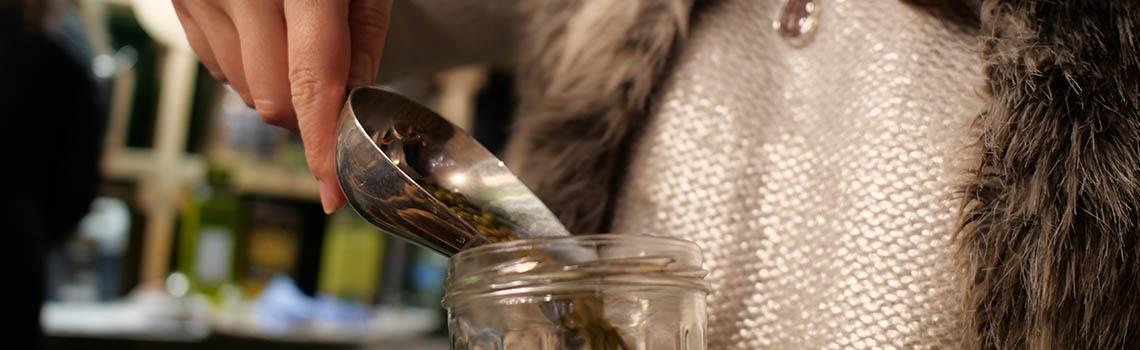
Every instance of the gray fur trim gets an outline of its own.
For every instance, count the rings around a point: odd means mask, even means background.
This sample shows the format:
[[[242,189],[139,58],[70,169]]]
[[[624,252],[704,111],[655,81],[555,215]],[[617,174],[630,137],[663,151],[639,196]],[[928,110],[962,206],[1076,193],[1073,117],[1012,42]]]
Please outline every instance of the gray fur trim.
[[[989,106],[978,119],[983,157],[973,182],[965,187],[966,200],[959,235],[967,279],[966,310],[972,312],[967,347],[989,349],[1140,349],[1140,41],[1140,2],[1131,0],[984,0],[982,15]]]
[[[521,103],[513,137],[508,148],[507,157],[513,170],[555,213],[573,233],[593,233],[603,231],[624,165],[627,150],[637,125],[644,124],[652,90],[665,70],[670,53],[684,36],[692,3],[688,0],[559,0],[555,1],[527,1],[528,23],[520,57],[518,87]]]

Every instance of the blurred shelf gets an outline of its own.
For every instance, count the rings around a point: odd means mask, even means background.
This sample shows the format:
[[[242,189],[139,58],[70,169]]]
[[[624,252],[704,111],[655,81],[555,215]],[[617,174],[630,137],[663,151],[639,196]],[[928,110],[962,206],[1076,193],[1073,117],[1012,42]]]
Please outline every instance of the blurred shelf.
[[[122,148],[112,151],[106,155],[103,164],[104,174],[111,179],[135,181],[153,176],[156,160],[152,151],[148,149]],[[204,165],[200,156],[194,155],[184,155],[179,163],[179,169],[175,172],[181,182],[191,182],[199,180],[204,172]]]
[[[58,337],[85,338],[111,338],[125,340],[182,343],[200,341],[210,333],[204,320],[174,316],[181,314],[182,306],[171,299],[152,294],[141,294],[135,297],[122,301],[101,303],[87,302],[49,302],[44,304],[41,316],[41,321],[45,334]]]
[[[227,336],[288,343],[325,344],[382,344],[423,338],[441,324],[442,320],[438,310],[425,308],[380,306],[368,312],[372,314],[371,319],[351,326],[314,320],[309,323],[284,328],[276,321],[256,320],[253,310],[238,308],[238,312],[226,312],[215,314],[211,323],[211,333]]]
[[[447,339],[426,334],[440,321],[435,310],[416,308],[379,308],[374,311],[375,317],[365,325],[337,331],[328,327],[309,326],[275,332],[264,331],[253,325],[252,318],[217,315],[210,317],[200,313],[206,310],[185,299],[170,298],[160,293],[147,292],[134,295],[123,301],[102,303],[86,302],[50,302],[44,305],[42,321],[47,339],[47,349],[354,349],[367,350],[412,349],[423,350],[448,349]]]
[[[235,190],[240,193],[313,201],[319,201],[319,184],[306,172],[290,170],[271,163],[248,160],[233,161],[233,185]],[[153,153],[147,149],[136,149],[124,148],[107,155],[103,171],[108,178],[119,180],[136,181],[153,176],[155,161]],[[179,169],[175,172],[183,185],[200,181],[205,171],[205,163],[200,155],[184,155],[179,163]]]
[[[199,350],[203,349],[218,350],[234,349],[249,350],[265,349],[270,350],[350,350],[446,350],[450,348],[448,340],[444,338],[434,338],[394,340],[377,344],[350,344],[286,343],[269,340],[236,337],[218,334],[190,342],[147,339],[131,339],[111,337],[97,337],[58,335],[47,335],[43,349],[60,350],[102,350],[106,349],[129,350]]]
[[[319,186],[315,179],[308,173],[284,169],[280,166],[261,162],[244,160],[233,163],[234,169],[233,187],[240,193],[246,193],[313,201],[319,201]]]

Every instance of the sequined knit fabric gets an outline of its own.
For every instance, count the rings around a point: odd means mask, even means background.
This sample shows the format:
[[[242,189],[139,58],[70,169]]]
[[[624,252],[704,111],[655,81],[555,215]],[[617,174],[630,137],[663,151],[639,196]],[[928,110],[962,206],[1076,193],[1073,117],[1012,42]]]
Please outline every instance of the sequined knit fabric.
[[[771,26],[782,6],[781,1],[728,0],[698,12],[676,67],[656,98],[653,118],[637,144],[616,213],[613,232],[642,232],[690,239],[702,246],[714,291],[709,297],[709,349],[727,349],[956,348],[963,324],[950,238],[959,209],[954,190],[972,164],[970,145],[976,138],[969,124],[980,111],[981,62],[976,56],[976,32],[895,0],[816,0],[821,12],[815,37],[803,47],[791,47]]]

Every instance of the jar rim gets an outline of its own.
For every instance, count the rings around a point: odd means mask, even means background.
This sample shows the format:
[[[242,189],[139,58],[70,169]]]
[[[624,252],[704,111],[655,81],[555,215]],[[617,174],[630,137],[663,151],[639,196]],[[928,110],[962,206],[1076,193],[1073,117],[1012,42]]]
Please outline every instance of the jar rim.
[[[692,242],[675,238],[628,234],[593,234],[559,237],[545,237],[488,244],[464,250],[451,258],[446,284],[445,307],[450,307],[478,297],[501,297],[581,292],[606,287],[651,288],[678,288],[708,292],[710,285],[703,279],[707,272],[703,267],[700,247]],[[571,257],[567,252],[580,254]]]
[[[596,233],[594,234],[584,234],[567,236],[541,237],[492,243],[466,249],[456,254],[452,258],[465,258],[472,255],[483,254],[492,251],[498,251],[503,252],[528,249],[540,245],[556,244],[560,242],[592,242],[596,243],[611,242],[636,242],[669,245],[686,249],[692,249],[700,253],[700,246],[693,242],[677,238],[636,234],[616,234]]]

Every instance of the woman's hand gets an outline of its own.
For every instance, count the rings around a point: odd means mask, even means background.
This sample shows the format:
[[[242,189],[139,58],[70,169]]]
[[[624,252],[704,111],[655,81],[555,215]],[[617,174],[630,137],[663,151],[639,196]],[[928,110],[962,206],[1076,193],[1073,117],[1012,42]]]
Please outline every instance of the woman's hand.
[[[231,84],[248,106],[255,107],[265,122],[300,132],[304,143],[307,162],[319,184],[321,201],[325,211],[331,213],[344,205],[345,199],[336,178],[334,157],[337,119],[348,88],[372,83],[382,52],[392,0],[172,0],[190,43],[204,65],[217,80]]]

